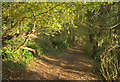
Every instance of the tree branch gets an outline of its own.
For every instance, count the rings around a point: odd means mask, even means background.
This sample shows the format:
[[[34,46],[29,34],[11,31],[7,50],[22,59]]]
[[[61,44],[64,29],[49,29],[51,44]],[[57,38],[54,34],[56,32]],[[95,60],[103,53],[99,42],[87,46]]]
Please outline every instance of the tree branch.
[[[11,26],[11,28],[9,28],[5,31],[3,35],[5,35],[6,37],[7,32],[11,30],[13,28],[19,23],[17,22],[21,22],[26,18],[32,18],[30,17],[24,17],[20,20],[17,20],[14,25]]]
[[[43,14],[48,13],[48,12],[61,5],[62,4],[59,4],[53,7],[47,11],[40,13]],[[66,2],[61,3],[64,4]],[[40,15],[35,15],[38,16]]]
[[[111,27],[101,27],[97,25],[94,25],[88,22],[89,25],[95,27],[99,28],[100,29],[112,29],[120,24],[120,23],[118,23],[115,25]]]
[[[26,36],[25,40],[18,48],[14,53],[16,53],[22,48],[23,48],[28,41],[29,39],[29,35],[33,33],[34,33],[36,21],[34,21],[33,27],[31,32],[27,34],[27,38]]]
[[[30,37],[26,37],[25,40],[18,48],[14,53],[16,53],[28,42],[28,38]]]
[[[26,47],[21,47],[21,49],[28,50],[32,52],[36,55],[36,51],[34,49]]]
[[[3,35],[5,35],[6,37],[7,32],[11,30],[13,28],[20,22],[21,22],[26,18],[32,18],[30,17],[24,17],[20,20],[17,20],[14,25],[11,26],[11,28],[9,28],[5,31]],[[60,4],[59,4],[55,6],[47,11],[46,11],[40,14],[42,14],[46,13],[52,10],[58,6],[62,5]],[[34,18],[36,19],[37,16],[39,16],[39,15],[35,15],[34,11],[32,10]],[[66,2],[61,3],[64,4]]]
[[[17,37],[20,37],[26,35],[28,33],[24,33],[16,34],[18,33],[15,34],[10,36],[10,35],[5,36],[7,37],[2,37],[2,42],[3,44],[1,45],[5,46],[5,41],[8,40],[8,41]]]

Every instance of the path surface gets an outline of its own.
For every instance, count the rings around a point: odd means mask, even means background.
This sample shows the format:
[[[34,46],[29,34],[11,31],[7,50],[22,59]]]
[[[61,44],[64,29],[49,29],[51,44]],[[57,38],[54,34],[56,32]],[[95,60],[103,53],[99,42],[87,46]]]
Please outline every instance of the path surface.
[[[37,61],[32,61],[30,65],[28,67],[31,72],[28,73],[24,79],[29,80],[46,80],[44,79],[51,80],[98,80],[101,78],[99,77],[98,76],[97,71],[95,69],[95,64],[92,63],[89,58],[85,55],[84,56],[84,51],[82,51],[81,47],[73,47],[75,48],[71,48],[67,50],[67,55],[64,55],[60,57],[56,57],[52,58],[44,56],[42,58],[35,60]],[[40,60],[42,61],[39,61]]]

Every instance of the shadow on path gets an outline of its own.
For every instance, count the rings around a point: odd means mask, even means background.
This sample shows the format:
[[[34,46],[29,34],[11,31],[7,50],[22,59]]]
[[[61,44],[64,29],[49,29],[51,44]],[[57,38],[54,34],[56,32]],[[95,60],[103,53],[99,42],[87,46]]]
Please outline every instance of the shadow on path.
[[[77,47],[74,47],[67,50],[67,55],[63,55],[60,57],[56,57],[52,58],[52,57],[43,56],[37,59],[36,62],[31,62],[32,67],[33,66],[36,73],[29,74],[28,78],[26,79],[35,80],[41,80],[39,79],[43,80],[47,79],[48,80],[100,80],[100,76],[99,78],[96,69],[95,71],[95,66],[85,54],[84,56],[84,52],[81,46]],[[32,68],[31,68],[32,70],[34,69]],[[41,60],[40,62],[38,61]]]

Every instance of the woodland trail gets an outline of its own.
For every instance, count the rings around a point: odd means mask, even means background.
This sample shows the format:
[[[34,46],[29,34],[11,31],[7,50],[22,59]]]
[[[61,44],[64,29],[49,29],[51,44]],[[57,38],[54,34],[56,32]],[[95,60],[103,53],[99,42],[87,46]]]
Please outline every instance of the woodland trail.
[[[23,79],[28,80],[100,80],[100,76],[98,76],[98,71],[95,70],[96,66],[95,62],[94,65],[89,58],[85,55],[84,56],[84,52],[82,48],[80,47],[73,47],[75,48],[71,48],[67,50],[67,55],[64,55],[60,57],[56,57],[52,58],[44,56],[42,58],[35,60],[37,61],[32,61],[28,67],[28,69],[32,72],[30,72],[26,75],[27,77]],[[40,60],[42,61],[39,61]]]

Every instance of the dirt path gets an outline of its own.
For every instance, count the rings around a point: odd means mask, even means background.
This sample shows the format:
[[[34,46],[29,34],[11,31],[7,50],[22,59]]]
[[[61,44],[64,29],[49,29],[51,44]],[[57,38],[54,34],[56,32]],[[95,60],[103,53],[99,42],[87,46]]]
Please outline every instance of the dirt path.
[[[46,80],[44,79],[51,80],[98,80],[101,78],[99,77],[98,77],[96,69],[95,71],[95,66],[85,54],[84,56],[84,51],[82,51],[81,47],[73,47],[75,48],[71,48],[67,50],[68,54],[60,57],[58,57],[52,58],[44,56],[41,58],[36,60],[35,63],[33,60],[31,63],[28,67],[28,69],[32,72],[30,72],[26,75],[27,77],[23,79],[30,80]]]

